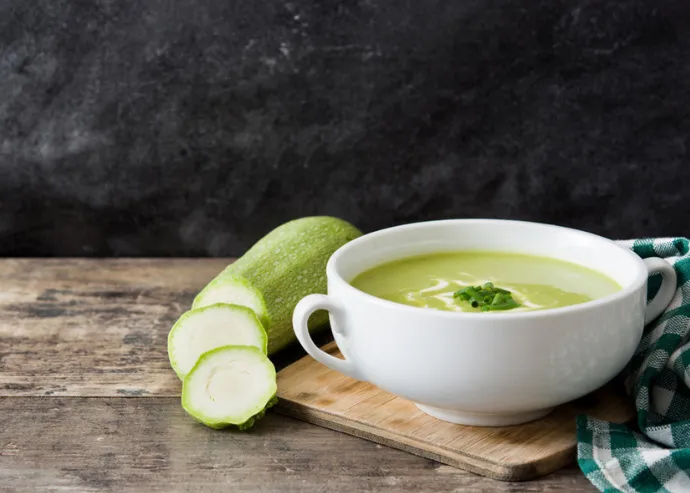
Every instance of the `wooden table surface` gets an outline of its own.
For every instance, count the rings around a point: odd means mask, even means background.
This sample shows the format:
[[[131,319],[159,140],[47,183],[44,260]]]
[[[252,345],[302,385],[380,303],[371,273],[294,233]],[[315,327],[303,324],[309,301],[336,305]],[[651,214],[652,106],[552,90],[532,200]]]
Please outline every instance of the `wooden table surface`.
[[[166,339],[172,323],[188,308],[195,293],[230,261],[226,259],[0,259],[0,491],[5,492],[185,492],[189,491],[326,492],[516,492],[561,491],[571,493],[596,491],[574,464],[537,481],[517,483],[497,482],[361,439],[270,413],[251,432],[215,431],[193,422],[179,406],[179,383],[167,360]],[[278,369],[304,354],[295,345],[274,358]]]

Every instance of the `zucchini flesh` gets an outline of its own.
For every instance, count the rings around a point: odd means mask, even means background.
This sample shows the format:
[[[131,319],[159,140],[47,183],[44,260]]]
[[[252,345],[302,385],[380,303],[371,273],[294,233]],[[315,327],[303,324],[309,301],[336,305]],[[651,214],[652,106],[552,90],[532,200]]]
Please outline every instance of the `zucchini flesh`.
[[[181,316],[172,328],[168,336],[168,353],[171,365],[180,380],[184,379],[202,354],[218,347],[230,345],[255,346],[265,354],[267,349],[267,336],[266,332],[253,310],[247,307],[233,304],[216,303],[212,305],[188,311]]]
[[[277,402],[276,395],[277,388],[275,367],[260,349],[253,346],[221,346],[203,354],[183,381],[182,396],[182,406],[186,412],[196,420],[213,429],[235,427],[241,430],[247,430],[265,415],[266,410]]]

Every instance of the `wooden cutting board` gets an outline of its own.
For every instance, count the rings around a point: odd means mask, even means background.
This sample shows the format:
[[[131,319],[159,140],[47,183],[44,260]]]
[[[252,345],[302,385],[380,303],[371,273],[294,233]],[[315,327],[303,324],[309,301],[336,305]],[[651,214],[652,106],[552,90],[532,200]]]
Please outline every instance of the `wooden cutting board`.
[[[542,419],[526,424],[497,428],[471,427],[444,422],[422,413],[412,403],[385,392],[370,384],[354,380],[328,368],[314,360],[308,355],[278,372],[278,403],[276,411],[302,420],[363,438],[498,480],[517,481],[533,479],[547,474],[575,460],[576,440],[576,415],[584,414],[619,423],[627,422],[634,417],[634,410],[624,395],[620,385],[610,384],[579,400],[559,407]],[[322,348],[331,354],[340,356],[336,344],[332,342]]]

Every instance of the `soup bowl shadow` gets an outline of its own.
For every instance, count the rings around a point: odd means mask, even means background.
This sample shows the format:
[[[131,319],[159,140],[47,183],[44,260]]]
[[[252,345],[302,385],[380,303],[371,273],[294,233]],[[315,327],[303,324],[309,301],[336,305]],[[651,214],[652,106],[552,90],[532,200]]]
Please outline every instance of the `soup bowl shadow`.
[[[541,418],[558,405],[577,399],[599,388],[620,373],[635,352],[646,323],[660,315],[676,291],[676,271],[661,258],[643,259],[614,241],[587,232],[543,223],[489,219],[457,219],[406,224],[366,234],[344,245],[330,257],[326,271],[328,282],[327,294],[313,294],[301,299],[293,312],[293,325],[298,341],[315,360],[347,376],[370,383],[390,393],[415,403],[420,410],[438,419],[466,425],[489,426],[515,425]],[[358,274],[386,262],[423,254],[469,250],[529,254],[571,262],[607,275],[621,286],[621,290],[594,300],[563,307],[531,311],[479,312],[452,312],[406,305],[377,298],[354,287],[351,282]],[[345,359],[334,358],[315,345],[306,326],[310,315],[320,309],[328,310],[333,336]],[[662,285],[652,301],[647,300],[647,281],[652,272],[662,274]]]

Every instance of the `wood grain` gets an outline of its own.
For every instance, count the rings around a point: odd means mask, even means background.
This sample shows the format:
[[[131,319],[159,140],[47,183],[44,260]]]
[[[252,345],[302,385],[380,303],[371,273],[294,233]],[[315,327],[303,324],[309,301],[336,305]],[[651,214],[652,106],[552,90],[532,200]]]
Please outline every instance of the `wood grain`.
[[[497,482],[397,450],[271,413],[249,433],[211,430],[195,423],[182,411],[176,398],[19,398],[0,399],[0,492],[54,493],[137,492],[161,493],[234,491],[271,493],[436,492],[551,492],[574,493],[597,492],[579,471],[572,467],[547,476],[538,482],[512,483]]]
[[[278,372],[278,396],[280,400],[277,411],[307,421],[403,450],[498,480],[527,480],[545,475],[573,461],[576,447],[575,426],[576,415],[583,413],[614,422],[626,422],[634,416],[632,406],[625,397],[620,386],[610,385],[582,399],[559,407],[545,418],[520,425],[498,428],[461,426],[436,419],[420,411],[412,403],[387,393],[370,384],[351,379],[306,356]],[[335,343],[331,342],[322,348],[337,357],[341,356]]]
[[[0,261],[0,396],[60,395],[65,396],[179,396],[180,385],[167,360],[167,335],[174,321],[188,308],[197,292],[231,260],[225,259],[4,259]]]
[[[189,491],[334,492],[370,491],[527,492],[546,491],[579,493],[596,491],[574,465],[532,482],[497,482],[424,458],[271,413],[249,434],[209,430],[185,415],[179,404],[179,384],[167,360],[167,334],[172,323],[190,305],[193,295],[231,259],[0,259],[0,492],[185,492]],[[280,369],[304,354],[298,346],[275,356],[275,365]]]

